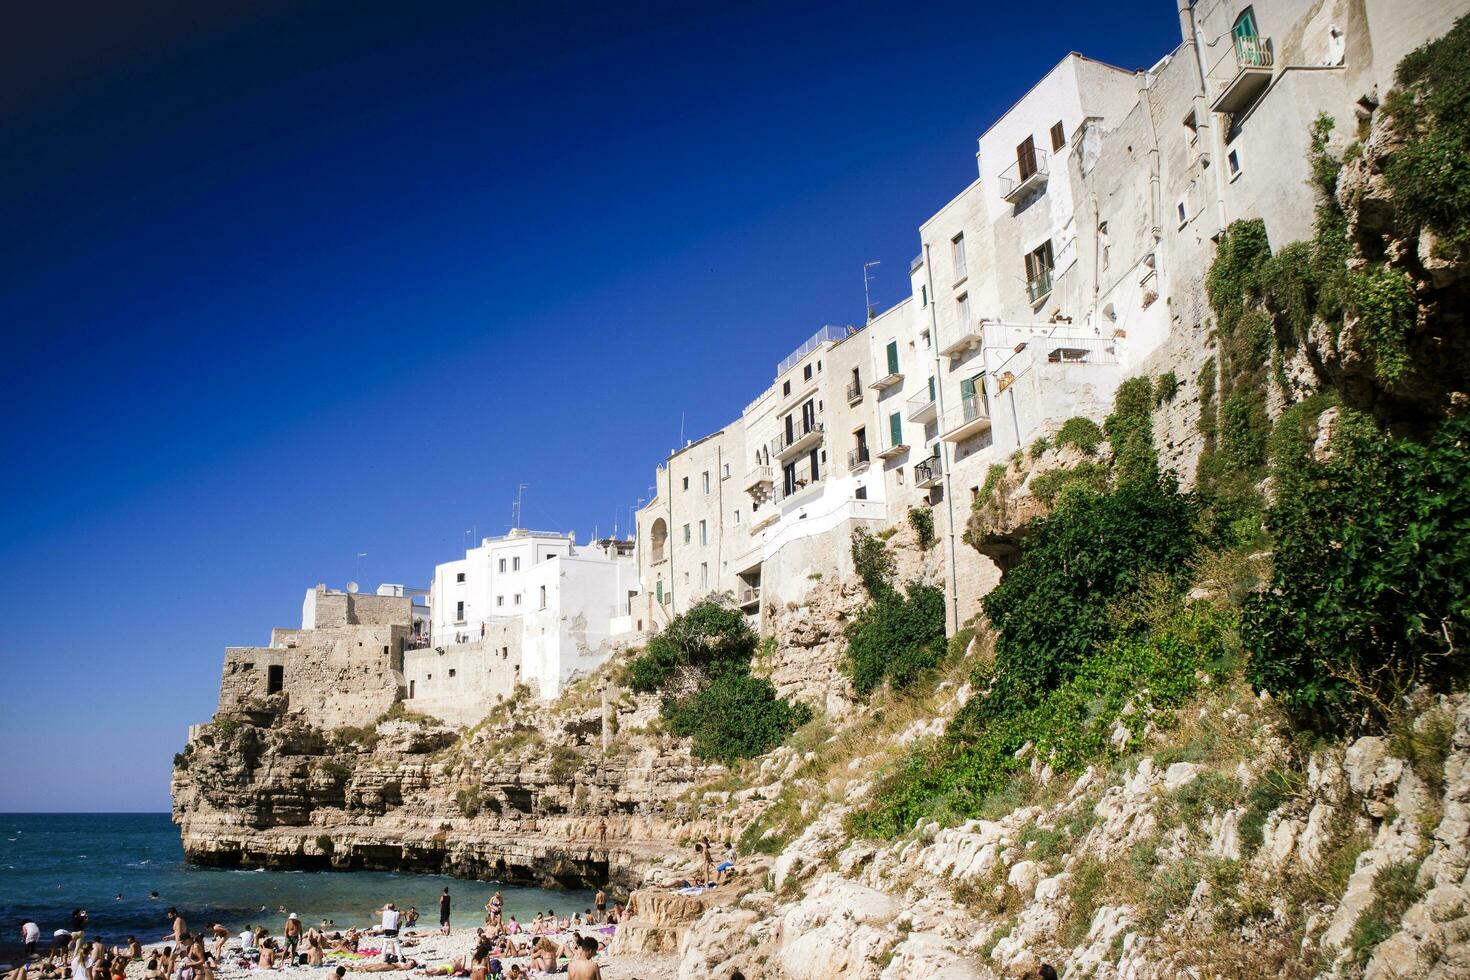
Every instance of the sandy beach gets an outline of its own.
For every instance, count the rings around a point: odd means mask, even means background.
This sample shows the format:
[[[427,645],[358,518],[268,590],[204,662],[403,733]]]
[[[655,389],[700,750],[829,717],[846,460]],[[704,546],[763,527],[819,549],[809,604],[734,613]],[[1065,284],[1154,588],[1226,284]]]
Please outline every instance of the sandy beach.
[[[286,980],[327,980],[336,966],[346,966],[349,977],[413,977],[421,975],[419,970],[385,973],[362,972],[353,967],[382,962],[381,956],[329,956],[323,967],[295,966],[263,971],[257,967],[239,967],[239,941],[234,939],[228,944],[223,963],[214,971],[219,980],[245,980],[268,973]],[[434,929],[406,932],[402,938],[405,956],[431,968],[449,963],[460,957],[468,958],[476,943],[476,929],[459,927],[446,936]],[[677,960],[672,957],[647,958],[611,957],[604,951],[596,958],[603,976],[612,980],[673,980],[677,972]],[[146,967],[146,957],[141,961],[129,964],[128,980],[142,980]],[[500,957],[507,970],[513,964],[526,965],[526,957]],[[361,946],[366,949],[377,949],[379,944],[377,937],[365,934]],[[168,944],[152,943],[144,947],[151,950]]]

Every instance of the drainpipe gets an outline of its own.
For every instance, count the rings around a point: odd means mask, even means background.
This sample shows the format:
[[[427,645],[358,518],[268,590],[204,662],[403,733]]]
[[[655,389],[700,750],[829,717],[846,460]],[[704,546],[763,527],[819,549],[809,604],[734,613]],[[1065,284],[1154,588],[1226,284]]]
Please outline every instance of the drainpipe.
[[[1209,138],[1212,150],[1215,144],[1212,136],[1215,126],[1208,107],[1208,84],[1192,0],[1177,0],[1182,39],[1190,49],[1197,82],[1196,113],[1196,127],[1206,129],[1202,138]],[[1217,236],[1225,231],[1228,224],[1224,198],[1224,188],[1218,166],[1212,166],[1217,218]],[[1201,123],[1202,118],[1210,119],[1209,123]]]
[[[948,520],[948,544],[950,573],[948,577],[950,608],[950,616],[953,626],[948,632],[951,636],[959,627],[959,614],[957,584],[957,554],[951,471],[951,460],[946,452],[944,439],[939,439],[938,448],[941,464],[941,474]],[[936,311],[937,303],[934,287],[929,243],[923,245],[931,324],[931,349],[933,353],[937,419],[942,427],[945,416],[944,401]]]

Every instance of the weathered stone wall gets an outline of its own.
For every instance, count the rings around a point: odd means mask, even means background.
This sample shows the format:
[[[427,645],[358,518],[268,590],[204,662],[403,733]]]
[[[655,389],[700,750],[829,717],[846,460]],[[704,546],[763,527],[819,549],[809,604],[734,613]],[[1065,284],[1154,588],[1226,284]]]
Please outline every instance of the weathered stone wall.
[[[485,638],[468,643],[404,651],[404,675],[407,686],[406,708],[432,716],[450,724],[470,726],[480,721],[494,706],[512,695],[521,678],[522,632],[520,621],[487,624]]]
[[[412,626],[412,598],[406,597],[329,592],[320,584],[304,605],[303,629],[340,627],[353,625]]]
[[[252,709],[269,696],[270,667],[282,667],[282,694],[290,710],[313,726],[326,729],[368,723],[390,709],[400,697],[405,684],[402,672],[402,647],[410,629],[405,626],[354,626],[286,633],[281,647],[236,647],[227,649],[221,683],[219,713],[228,713]]]

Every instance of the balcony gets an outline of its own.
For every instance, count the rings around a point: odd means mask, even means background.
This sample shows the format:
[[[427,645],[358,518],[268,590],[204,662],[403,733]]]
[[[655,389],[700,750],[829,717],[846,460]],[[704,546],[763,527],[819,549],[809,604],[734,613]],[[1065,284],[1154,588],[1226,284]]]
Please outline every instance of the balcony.
[[[773,468],[768,465],[757,465],[745,476],[743,489],[748,492],[757,493],[770,486],[773,482]]]
[[[846,385],[846,395],[848,403],[851,406],[856,404],[863,399],[863,394],[862,387],[859,381],[855,380]]]
[[[945,347],[940,350],[940,355],[954,359],[960,357],[979,348],[983,340],[983,328],[978,318],[970,317],[959,326],[959,335]]]
[[[892,459],[907,452],[910,448],[907,444],[901,443],[897,443],[882,448],[877,454],[879,458],[886,460]]]
[[[747,609],[754,606],[758,606],[760,601],[761,589],[759,585],[748,586],[741,587],[738,594],[738,603],[741,609]]]
[[[1003,171],[999,179],[999,186],[1003,199],[1010,203],[1015,204],[1032,193],[1040,190],[1045,187],[1049,174],[1045,151],[1036,148],[1024,161],[1018,159]],[[1023,170],[1023,161],[1026,165]]]
[[[1033,306],[1041,304],[1051,293],[1053,288],[1052,279],[1052,270],[1046,268],[1035,278],[1028,281],[1027,286],[1028,298]]]
[[[784,431],[770,443],[770,452],[777,458],[783,461],[817,445],[822,439],[825,424],[820,419],[815,421],[798,423],[789,435]]]
[[[899,372],[892,372],[872,382],[868,387],[872,390],[881,391],[898,384],[903,381],[904,375]]]
[[[849,451],[847,457],[848,468],[849,472],[856,474],[866,470],[870,462],[870,453],[867,445],[863,444]]]
[[[991,423],[987,404],[984,395],[977,391],[963,399],[958,418],[952,426],[941,435],[942,440],[953,443],[960,442],[990,429]]]
[[[1235,38],[1210,73],[1210,83],[1217,93],[1211,107],[1213,112],[1235,114],[1249,107],[1269,85],[1273,75],[1274,56],[1270,37],[1240,36]]]
[[[819,481],[813,477],[812,471],[809,461],[795,467],[789,479],[783,474],[783,482],[777,485],[777,491],[775,497],[777,502],[786,500],[817,484]]]
[[[927,385],[924,390],[908,399],[906,403],[906,416],[909,421],[919,423],[926,423],[934,419],[937,411],[934,396]]]
[[[942,467],[940,457],[937,453],[915,465],[914,473],[915,485],[921,488],[927,489],[938,485],[942,477]]]

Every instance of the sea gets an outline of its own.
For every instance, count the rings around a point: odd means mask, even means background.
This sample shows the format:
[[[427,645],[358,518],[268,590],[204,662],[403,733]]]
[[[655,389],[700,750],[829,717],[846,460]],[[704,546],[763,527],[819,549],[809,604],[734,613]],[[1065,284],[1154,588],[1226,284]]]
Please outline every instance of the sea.
[[[57,928],[69,928],[74,909],[83,909],[90,915],[88,933],[111,943],[134,936],[144,943],[162,940],[170,931],[165,911],[176,906],[193,931],[217,922],[237,933],[250,924],[280,932],[287,909],[309,926],[330,918],[339,928],[374,924],[382,904],[393,900],[401,910],[417,907],[422,927],[437,928],[439,895],[447,885],[451,891],[453,927],[482,925],[485,905],[496,890],[502,891],[506,915],[525,921],[540,911],[565,915],[591,908],[595,893],[585,890],[552,890],[422,874],[367,871],[292,871],[206,868],[185,864],[179,833],[167,814],[124,814],[0,814],[0,963],[16,961],[21,920],[32,917],[41,927],[44,948]]]

